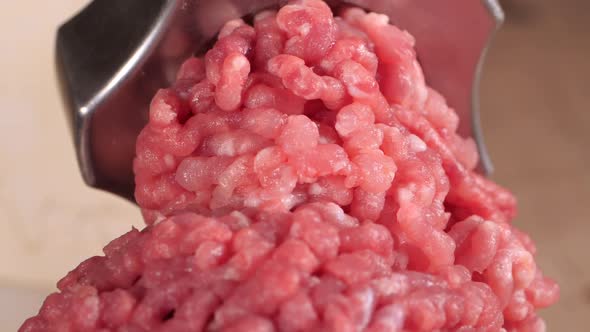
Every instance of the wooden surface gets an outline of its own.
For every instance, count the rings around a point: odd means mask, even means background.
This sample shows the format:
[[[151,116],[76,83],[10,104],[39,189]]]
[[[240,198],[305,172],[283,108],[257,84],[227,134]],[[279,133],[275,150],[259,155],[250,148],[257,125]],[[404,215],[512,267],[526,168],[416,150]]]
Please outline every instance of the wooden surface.
[[[506,0],[509,22],[497,38],[485,68],[485,77],[482,89],[484,126],[488,144],[496,166],[495,179],[516,192],[520,202],[520,214],[516,224],[531,234],[539,248],[538,260],[547,275],[555,277],[562,285],[562,298],[559,304],[543,313],[549,323],[549,331],[581,332],[590,330],[590,260],[586,255],[590,248],[590,90],[590,0]],[[58,23],[88,1],[83,0],[25,1],[2,1],[0,5],[0,88],[0,259],[3,263],[0,273],[0,306],[13,308],[0,313],[0,331],[13,331],[22,319],[38,309],[41,297],[52,287],[56,280],[85,258],[97,253],[105,243],[130,228],[130,222],[140,225],[138,212],[131,206],[113,197],[85,188],[80,180],[61,106],[57,98],[52,63],[54,29]]]
[[[498,37],[485,68],[485,77],[483,87],[483,122],[487,139],[496,168],[495,179],[515,192],[519,200],[519,216],[514,223],[531,234],[538,246],[538,261],[546,274],[557,279],[562,288],[562,299],[557,305],[543,313],[547,319],[550,331],[590,331],[590,198],[590,84],[590,1],[562,0],[511,0],[508,9],[508,23]]]

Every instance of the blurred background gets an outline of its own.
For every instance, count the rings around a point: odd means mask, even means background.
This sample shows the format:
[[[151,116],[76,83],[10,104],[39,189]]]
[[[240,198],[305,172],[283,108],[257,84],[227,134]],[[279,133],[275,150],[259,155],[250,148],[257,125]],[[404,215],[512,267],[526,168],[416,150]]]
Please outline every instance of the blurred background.
[[[532,235],[539,249],[538,260],[545,273],[557,279],[563,289],[560,303],[543,312],[550,331],[587,331],[590,313],[590,260],[586,256],[590,247],[590,0],[503,0],[507,22],[494,44],[486,64],[482,89],[482,119],[488,145],[496,167],[494,179],[513,190],[520,200],[520,214],[515,224]],[[86,4],[88,0],[24,1],[3,1],[0,5],[0,246],[0,331],[15,331],[23,319],[36,313],[44,297],[54,289],[55,282],[83,260],[95,254],[110,240],[129,230],[132,224],[141,227],[140,216],[136,208],[118,198],[86,188],[80,178],[66,122],[56,87],[53,69],[53,47],[56,26]]]

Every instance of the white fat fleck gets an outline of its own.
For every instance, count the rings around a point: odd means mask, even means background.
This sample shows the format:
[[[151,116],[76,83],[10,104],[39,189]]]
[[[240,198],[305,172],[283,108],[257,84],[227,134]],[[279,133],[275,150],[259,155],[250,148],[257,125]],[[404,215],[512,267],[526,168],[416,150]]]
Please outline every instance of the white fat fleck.
[[[420,109],[424,108],[428,95],[428,91],[425,84],[415,84],[416,87],[417,85],[415,101],[416,99],[415,105],[416,109]]]
[[[333,164],[333,171],[336,172],[337,172],[344,169],[348,166],[348,162],[343,160],[337,163]]]
[[[290,195],[284,196],[281,200],[281,201],[286,208],[291,209],[305,201],[306,199],[305,195],[301,196],[301,195],[288,194]]]
[[[293,36],[286,41],[285,45],[285,49],[288,49],[292,47],[297,43],[300,42],[300,38],[297,36]]]
[[[488,234],[497,230],[498,229],[497,225],[493,222],[489,221],[484,221],[483,223],[478,226],[478,228],[485,230],[485,233],[489,233]]]
[[[417,136],[412,134],[409,137],[410,148],[415,152],[422,152],[427,150],[427,146],[425,142]]]
[[[224,249],[222,246],[218,246],[216,247],[210,251],[211,255],[215,257],[221,257],[223,255]]]
[[[238,71],[247,66],[249,63],[246,57],[242,56],[232,57],[231,64],[232,70],[237,71]]]
[[[238,226],[242,228],[248,227],[250,224],[250,220],[247,216],[242,213],[238,211],[233,211],[230,215],[238,220]]]
[[[411,200],[414,196],[413,192],[410,190],[406,188],[400,188],[398,191],[398,195],[400,203],[401,202],[407,202]]]
[[[239,27],[244,24],[244,21],[240,19],[236,19],[234,20],[228,21],[222,28],[219,35],[219,39],[229,35]]]
[[[290,235],[293,237],[298,237],[300,236],[302,231],[301,229],[301,225],[298,223],[293,223],[290,229]]]
[[[362,291],[358,293],[357,299],[359,299],[361,303],[363,308],[362,312],[363,314],[362,318],[359,322],[358,326],[361,330],[365,329],[371,320],[371,315],[373,311],[375,304],[375,295],[371,288],[368,287]]]
[[[319,67],[325,69],[326,71],[330,71],[334,69],[334,65],[333,61],[329,61],[325,59],[321,61]]]
[[[256,22],[260,21],[269,17],[276,15],[276,11],[272,10],[266,10],[257,14],[254,20]]]
[[[310,33],[311,29],[311,24],[307,23],[305,23],[298,27],[297,32],[298,30],[299,35],[303,36],[307,36]]]
[[[354,85],[349,85],[348,88],[348,92],[349,92],[351,96],[359,98],[367,98],[371,97],[371,95],[358,88]]]
[[[360,79],[359,77],[350,71],[346,70],[348,71],[344,71],[342,75],[342,81],[346,84],[355,85],[353,84],[359,83]]]
[[[331,203],[328,206],[332,207],[331,212],[333,212],[333,216],[340,222],[344,222],[347,217],[347,216],[341,208],[335,204]]]
[[[99,300],[98,296],[94,295],[94,296],[87,297],[84,301],[84,306],[87,308],[92,308],[92,310],[98,310],[98,307],[100,303]]]
[[[397,305],[388,305],[379,310],[375,315],[374,324],[375,325],[386,328],[391,331],[397,331],[402,330],[405,320],[405,312],[401,306]]]
[[[224,272],[223,275],[223,279],[226,280],[239,280],[239,274],[237,270],[233,267],[227,267]]]
[[[317,196],[323,193],[324,190],[323,189],[318,183],[313,183],[309,188],[309,194],[312,195]]]
[[[255,197],[249,197],[244,201],[244,205],[247,207],[251,207],[254,208],[259,206],[261,204],[261,200],[259,198]]]
[[[165,165],[169,168],[173,168],[175,165],[175,161],[174,157],[170,154],[166,154],[164,157],[164,161]]]
[[[307,282],[310,287],[310,288],[318,285],[319,283],[320,285],[321,280],[320,278],[313,276],[309,278]]]
[[[373,201],[369,203],[365,203],[368,207],[375,208],[379,208],[380,205],[378,201]]]
[[[370,13],[366,15],[367,20],[378,26],[384,26],[389,24],[389,18],[387,15],[374,13]]]
[[[231,139],[227,139],[229,140],[223,140],[223,141],[219,146],[217,150],[217,155],[220,156],[235,156],[236,154],[236,150],[235,141]]]
[[[153,225],[157,225],[158,224],[166,219],[166,216],[160,212],[158,212],[155,220],[153,224]]]
[[[512,264],[520,267],[512,270],[515,270],[513,278],[524,284],[524,288],[528,287],[533,280],[536,272],[534,268],[534,260],[532,256],[527,250],[521,250],[516,253]]]
[[[405,275],[399,274],[395,274],[390,277],[376,280],[374,283],[385,296],[401,295],[407,292],[408,286],[408,279]]]
[[[291,208],[291,207],[295,206],[295,199],[293,195],[288,195],[281,198],[281,201],[285,207]]]

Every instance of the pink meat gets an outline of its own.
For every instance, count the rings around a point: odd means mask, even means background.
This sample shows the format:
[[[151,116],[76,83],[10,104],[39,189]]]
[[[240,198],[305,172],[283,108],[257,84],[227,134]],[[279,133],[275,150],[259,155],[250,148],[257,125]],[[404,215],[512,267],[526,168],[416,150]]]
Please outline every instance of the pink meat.
[[[361,223],[332,203],[311,203],[279,216],[262,212],[247,216],[238,212],[216,218],[205,217],[192,213],[183,213],[166,219],[141,231],[133,230],[105,247],[105,257],[95,257],[86,261],[59,282],[60,292],[51,295],[45,302],[39,316],[27,320],[21,331],[246,331],[424,331],[469,327],[482,331],[498,331],[503,323],[502,307],[491,288],[483,282],[472,281],[467,268],[452,264],[435,273],[413,272],[396,268],[404,258],[394,250],[395,240],[384,226],[368,221]]]
[[[388,23],[386,16],[347,8],[336,19],[327,5],[321,0],[296,0],[276,11],[259,13],[252,28],[241,20],[230,21],[222,28],[216,45],[202,58],[191,58],[182,65],[174,87],[158,91],[151,104],[149,122],[138,138],[135,163],[136,197],[148,225],[142,232],[134,230],[105,247],[105,256],[90,258],[58,283],[60,291],[48,297],[39,314],[25,322],[20,331],[338,331],[544,331],[544,323],[535,310],[551,305],[558,299],[559,287],[542,273],[535,263],[533,241],[510,224],[516,213],[515,200],[509,191],[473,172],[478,159],[473,141],[456,135],[459,119],[441,95],[427,86],[415,53],[413,37]]]

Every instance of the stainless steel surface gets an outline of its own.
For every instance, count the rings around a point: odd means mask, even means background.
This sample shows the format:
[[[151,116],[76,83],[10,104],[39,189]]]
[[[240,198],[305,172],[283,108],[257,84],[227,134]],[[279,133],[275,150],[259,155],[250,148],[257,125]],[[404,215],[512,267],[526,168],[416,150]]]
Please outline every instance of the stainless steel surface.
[[[283,5],[287,1],[273,0],[218,0],[214,1],[184,0],[122,0],[114,1],[94,0],[90,5],[60,28],[57,35],[56,60],[63,98],[69,116],[79,163],[84,180],[89,185],[133,200],[133,184],[132,163],[136,136],[147,120],[148,103],[156,90],[169,85],[181,61],[192,53],[203,54],[221,26],[227,20],[251,14],[270,7]],[[485,172],[490,172],[492,167],[484,143],[479,123],[479,105],[478,94],[479,76],[485,53],[491,38],[503,20],[503,13],[496,0],[339,0],[328,2],[333,6],[351,4],[389,15],[393,23],[407,30],[416,37],[418,54],[429,84],[442,93],[457,111],[462,121],[460,133],[476,137],[481,158],[480,168]]]

